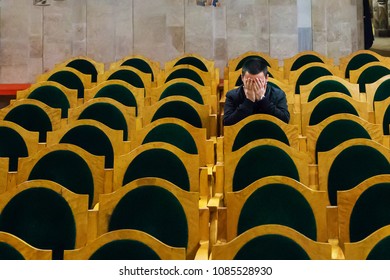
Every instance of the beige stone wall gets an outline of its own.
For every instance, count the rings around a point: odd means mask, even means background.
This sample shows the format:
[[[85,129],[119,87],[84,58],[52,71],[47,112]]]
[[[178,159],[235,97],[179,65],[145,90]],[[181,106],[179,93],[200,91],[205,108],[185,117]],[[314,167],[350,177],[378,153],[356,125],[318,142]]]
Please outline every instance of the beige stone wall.
[[[325,1],[321,0],[312,0],[313,38],[313,49],[334,59],[335,63],[338,63],[340,57],[346,56],[352,52],[362,48],[364,48],[363,27],[363,6],[362,1],[350,0],[329,0]]]
[[[55,65],[73,56],[86,55],[107,65],[127,55],[142,54],[162,64],[184,53],[198,53],[209,59],[215,60],[217,67],[223,68],[227,60],[249,50],[260,51],[279,59],[280,63],[298,52],[297,0],[220,0],[221,7],[198,7],[195,0],[66,0],[59,1],[47,0],[52,5],[44,7],[34,7],[31,0],[0,0],[0,83],[32,83],[39,74],[50,69]],[[351,0],[306,0],[312,2],[312,33],[314,50],[334,58],[337,63],[338,58],[363,47],[362,28],[361,1]]]

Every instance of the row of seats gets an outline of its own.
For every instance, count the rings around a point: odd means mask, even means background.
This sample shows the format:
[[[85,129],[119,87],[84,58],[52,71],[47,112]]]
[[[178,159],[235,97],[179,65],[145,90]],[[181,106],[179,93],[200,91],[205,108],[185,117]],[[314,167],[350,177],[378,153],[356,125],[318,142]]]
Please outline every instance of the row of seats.
[[[349,220],[347,216],[337,214],[342,212],[342,198],[338,199],[338,191],[351,189],[370,177],[389,173],[389,150],[376,142],[384,135],[362,118],[345,113],[336,129],[345,129],[344,122],[352,121],[349,127],[361,126],[374,138],[366,140],[337,138],[329,152],[307,143],[321,142],[328,144],[327,136],[321,136],[327,125],[321,122],[322,127],[304,138],[297,126],[282,124],[270,116],[257,115],[234,127],[225,127],[227,135],[215,138],[208,126],[197,127],[182,119],[164,114],[145,123],[137,118],[134,108],[128,110],[123,119],[116,119],[115,124],[126,123],[133,118],[131,126],[110,127],[107,120],[124,104],[103,99],[78,103],[69,112],[68,117],[60,118],[58,126],[41,133],[13,123],[9,108],[17,108],[27,100],[22,97],[5,109],[3,127],[27,134],[34,147],[21,159],[6,160],[1,162],[7,172],[2,176],[1,219],[0,230],[17,236],[31,245],[53,251],[38,253],[53,258],[89,258],[98,248],[102,258],[111,252],[116,257],[131,258],[127,253],[134,252],[133,258],[151,258],[150,250],[144,250],[146,245],[161,258],[213,259],[228,258],[260,258],[258,248],[281,245],[282,250],[264,250],[263,258],[302,258],[329,259],[348,258],[347,249],[349,240],[337,233]],[[65,247],[64,242],[70,236],[41,237],[53,230],[47,220],[53,221],[44,210],[53,209],[50,214],[54,215],[57,206],[65,219],[60,222],[78,230]],[[56,193],[65,200],[57,203],[35,202],[39,216],[30,209],[20,208],[23,199],[51,196]],[[42,231],[39,236],[27,236],[37,225],[28,221],[42,222]],[[69,212],[81,219],[71,226]],[[172,102],[187,101],[183,97],[170,96]],[[137,106],[144,118],[148,106]],[[268,253],[284,250],[289,254],[273,255]],[[254,135],[252,131],[265,132],[269,135]],[[169,112],[179,111],[176,103]],[[111,145],[104,145],[102,134]],[[262,213],[263,217],[254,218],[255,213]],[[311,157],[304,147],[311,147]],[[4,233],[5,239],[16,239]],[[192,153],[188,145],[192,137]],[[149,257],[138,255],[147,251]],[[72,186],[85,188],[81,192]],[[23,121],[33,119],[24,115]],[[358,169],[347,164],[357,164]],[[186,225],[180,231],[179,224]],[[179,235],[174,235],[172,229]]]
[[[389,126],[389,94],[386,88],[390,65],[388,59],[369,51],[358,51],[340,60],[339,66],[331,60],[314,52],[303,52],[285,61],[283,66],[279,67],[275,60],[256,52],[245,53],[225,68],[224,93],[241,84],[239,61],[247,57],[261,57],[269,62],[270,82],[286,92],[291,118],[289,125],[273,119],[273,125],[266,123],[270,117],[252,116],[233,126],[224,127],[223,136],[218,139],[216,174],[216,192],[208,205],[215,207],[215,218],[218,222],[210,239],[216,239],[214,252],[218,257],[227,253],[229,259],[241,257],[241,250],[245,250],[247,259],[255,259],[272,239],[263,235],[266,227],[283,225],[296,230],[309,238],[310,249],[305,250],[307,254],[320,253],[312,259],[388,259],[386,252],[389,224],[384,207],[387,189],[390,185],[390,154],[387,130]],[[274,248],[274,258],[278,259],[281,248]],[[283,248],[289,250],[292,245],[285,242]],[[289,252],[284,259],[294,256],[294,252]],[[285,229],[279,228],[277,232],[285,233]],[[276,233],[270,229],[266,233]]]

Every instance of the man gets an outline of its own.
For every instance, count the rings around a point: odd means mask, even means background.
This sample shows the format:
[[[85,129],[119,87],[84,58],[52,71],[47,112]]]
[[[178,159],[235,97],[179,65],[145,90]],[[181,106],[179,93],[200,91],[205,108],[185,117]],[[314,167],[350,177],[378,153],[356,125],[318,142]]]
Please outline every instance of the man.
[[[241,77],[243,85],[227,92],[224,110],[224,117],[223,121],[225,126],[232,125],[240,121],[246,117],[255,114],[269,114],[278,118],[287,123],[289,123],[290,117],[285,93],[280,89],[267,84],[268,76],[267,64],[264,60],[255,58],[250,58],[243,64]]]

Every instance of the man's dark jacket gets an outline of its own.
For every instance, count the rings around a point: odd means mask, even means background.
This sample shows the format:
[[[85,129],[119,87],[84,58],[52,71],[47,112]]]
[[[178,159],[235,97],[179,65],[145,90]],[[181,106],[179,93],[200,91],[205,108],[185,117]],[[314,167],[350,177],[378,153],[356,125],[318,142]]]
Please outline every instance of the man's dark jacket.
[[[278,118],[287,123],[289,122],[290,116],[287,103],[286,94],[281,89],[268,85],[266,91],[264,98],[258,101],[254,102],[246,98],[243,87],[243,85],[235,89],[228,91],[226,95],[226,99],[224,107],[224,117],[223,121],[225,126],[232,125],[249,116],[255,114],[269,114]]]

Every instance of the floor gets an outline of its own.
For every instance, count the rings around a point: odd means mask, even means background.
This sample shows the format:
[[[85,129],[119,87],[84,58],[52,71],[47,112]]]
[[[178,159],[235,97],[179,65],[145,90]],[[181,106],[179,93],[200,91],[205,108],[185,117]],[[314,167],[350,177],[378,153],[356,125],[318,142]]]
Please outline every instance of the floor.
[[[390,57],[390,37],[375,37],[373,45],[371,48],[371,49],[381,55]]]

